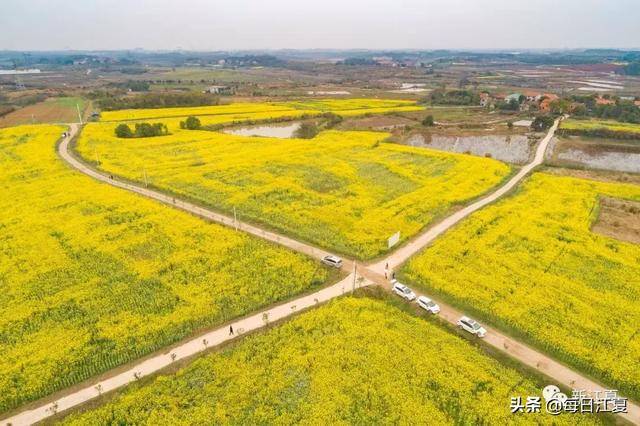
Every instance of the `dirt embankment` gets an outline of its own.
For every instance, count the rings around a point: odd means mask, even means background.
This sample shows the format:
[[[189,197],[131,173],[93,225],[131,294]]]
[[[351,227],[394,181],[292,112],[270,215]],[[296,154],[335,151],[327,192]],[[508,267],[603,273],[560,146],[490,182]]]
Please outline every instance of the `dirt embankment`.
[[[546,167],[543,171],[546,173],[562,176],[569,176],[584,179],[595,180],[604,182],[625,183],[640,185],[640,174],[630,173],[624,173],[612,171],[575,169],[558,167]]]
[[[600,208],[599,217],[592,227],[592,231],[603,235],[623,241],[640,244],[640,202],[604,197],[600,201]]]

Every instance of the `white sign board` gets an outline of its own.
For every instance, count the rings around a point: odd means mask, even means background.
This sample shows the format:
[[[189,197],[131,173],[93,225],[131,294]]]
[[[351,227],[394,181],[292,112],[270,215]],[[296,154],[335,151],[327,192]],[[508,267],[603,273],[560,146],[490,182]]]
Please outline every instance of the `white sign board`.
[[[392,248],[394,246],[399,242],[400,238],[400,231],[397,232],[388,239],[388,248]]]

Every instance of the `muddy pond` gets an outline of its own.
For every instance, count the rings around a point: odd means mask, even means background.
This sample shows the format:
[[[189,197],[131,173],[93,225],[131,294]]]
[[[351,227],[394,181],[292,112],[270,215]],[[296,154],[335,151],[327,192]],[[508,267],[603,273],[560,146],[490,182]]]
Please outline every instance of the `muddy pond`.
[[[472,154],[477,156],[490,157],[498,160],[516,164],[523,164],[529,161],[535,149],[535,140],[530,140],[528,136],[524,135],[485,135],[463,136],[452,136],[419,134],[415,134],[404,140],[403,144],[416,147],[423,147],[452,152]]]
[[[300,122],[294,122],[294,123],[262,125],[245,127],[224,129],[223,132],[227,134],[252,137],[250,136],[277,138],[292,138],[297,130],[298,130],[301,124]]]
[[[553,138],[550,148],[549,156],[554,164],[562,166],[566,164],[593,169],[608,170],[623,172],[640,173],[640,146],[627,145],[619,141],[605,140],[590,140],[586,141],[578,138],[566,139]]]

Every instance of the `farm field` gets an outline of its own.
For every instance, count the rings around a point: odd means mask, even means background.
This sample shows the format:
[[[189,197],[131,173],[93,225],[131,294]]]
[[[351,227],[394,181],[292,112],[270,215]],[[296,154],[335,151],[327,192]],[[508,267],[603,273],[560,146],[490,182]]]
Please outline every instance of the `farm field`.
[[[474,315],[530,342],[564,361],[637,399],[640,398],[640,336],[637,325],[640,321],[640,311],[637,304],[640,293],[640,246],[601,235],[591,231],[592,224],[598,220],[601,197],[640,201],[640,185],[610,183],[537,173],[526,181],[516,194],[475,214],[439,239],[433,245],[405,265],[401,274],[406,281],[435,294]]]
[[[465,340],[452,334],[429,322],[409,314],[383,301],[366,298],[344,298],[303,314],[264,333],[253,335],[220,351],[201,358],[173,374],[163,376],[130,387],[95,409],[69,416],[60,422],[67,425],[143,424],[154,425],[199,424],[378,424],[424,422],[432,424],[597,424],[601,419],[578,415],[554,417],[543,413],[512,415],[507,407],[512,396],[540,395],[542,384],[512,368],[502,365]]]
[[[609,120],[585,120],[567,119],[562,122],[561,129],[561,133],[572,135],[587,135],[617,137],[628,139],[640,139],[640,124],[626,123]]]
[[[410,237],[452,208],[482,194],[502,181],[510,172],[510,167],[494,160],[384,143],[387,133],[326,131],[312,140],[256,138],[201,131],[177,131],[168,136],[142,139],[119,139],[114,136],[114,123],[92,123],[87,125],[77,145],[78,153],[89,161],[99,161],[99,168],[110,173],[151,185],[232,214],[235,207],[241,219],[263,223],[283,232],[338,252],[364,258],[372,258],[387,251],[387,238],[400,230],[402,240]]]
[[[76,122],[78,119],[76,103],[79,107],[82,114],[85,109],[85,102],[82,98],[68,97],[61,97],[59,98],[50,98],[42,102],[19,109],[3,117],[0,117],[0,127],[8,127],[26,124],[57,123]]]
[[[432,115],[435,121],[444,124],[457,123],[461,123],[465,125],[478,125],[482,123],[504,120],[517,120],[519,116],[502,113],[498,111],[488,112],[485,108],[472,107],[468,108],[439,106],[427,106],[423,113],[413,112],[402,113],[402,115],[410,117],[413,116],[422,117],[428,115]]]
[[[193,107],[164,108],[154,109],[134,109],[102,112],[100,121],[125,121],[190,116],[231,116],[224,119],[228,122],[248,118],[256,119],[263,118],[270,118],[268,113],[288,114],[292,116],[298,116],[302,114],[319,114],[325,112],[333,112],[346,116],[361,115],[369,113],[374,114],[396,111],[417,111],[425,109],[411,101],[371,99],[328,99],[324,100],[316,100],[264,103],[237,103],[228,105]],[[252,117],[251,114],[258,114],[259,118]],[[203,125],[209,123],[203,121]]]
[[[64,128],[50,125],[17,127],[0,130],[0,185],[3,189],[0,223],[0,353],[0,413],[88,378],[177,341],[201,329],[234,318],[321,285],[334,278],[335,273],[306,257],[224,227],[209,223],[135,195],[99,183],[66,167],[56,155],[54,146]]]

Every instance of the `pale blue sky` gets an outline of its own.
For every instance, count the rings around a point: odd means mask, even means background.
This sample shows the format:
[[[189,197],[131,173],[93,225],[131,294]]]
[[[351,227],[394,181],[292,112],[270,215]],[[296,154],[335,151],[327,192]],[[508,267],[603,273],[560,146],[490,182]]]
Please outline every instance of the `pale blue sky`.
[[[0,49],[48,50],[55,49],[121,49],[125,48],[215,50],[278,48],[369,48],[374,49],[397,48],[506,48],[640,47],[640,0],[326,0],[309,2],[300,0],[2,0],[0,7]]]

